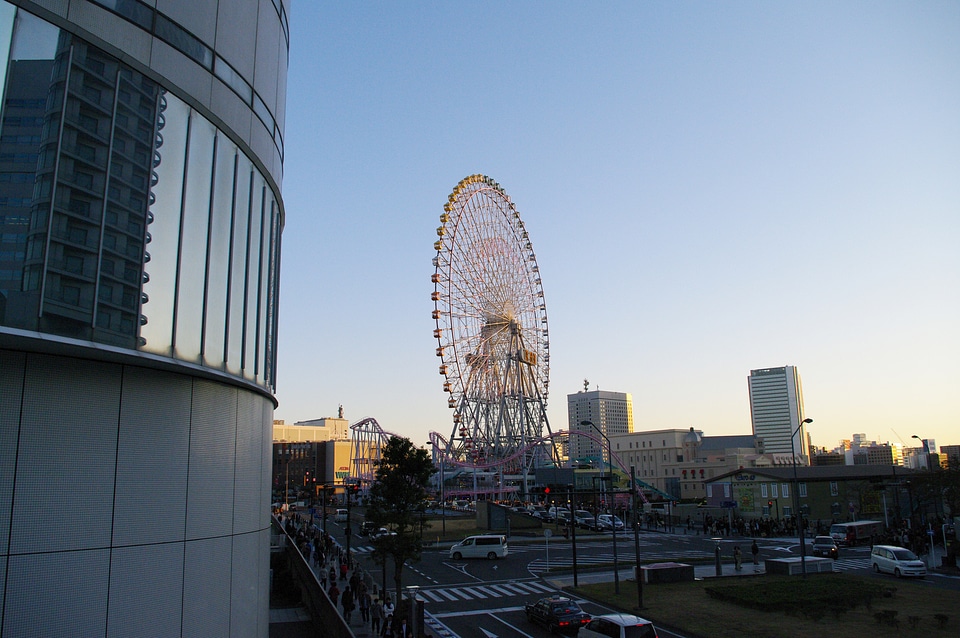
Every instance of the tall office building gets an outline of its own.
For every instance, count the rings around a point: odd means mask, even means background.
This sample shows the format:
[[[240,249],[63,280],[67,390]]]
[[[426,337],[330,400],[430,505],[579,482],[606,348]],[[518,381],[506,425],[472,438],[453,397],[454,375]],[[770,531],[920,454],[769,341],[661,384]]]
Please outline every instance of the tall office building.
[[[0,0],[0,523],[0,633],[4,636],[267,636],[269,629],[270,482],[280,247],[283,211],[281,192],[289,0],[42,0]]]
[[[748,382],[752,425],[754,436],[762,439],[764,452],[770,454],[795,454],[809,459],[806,430],[802,422],[804,418],[802,391],[799,374],[794,366],[751,370]],[[791,447],[791,436],[793,436],[793,447]]]
[[[609,437],[633,432],[632,396],[628,393],[613,392],[597,390],[585,391],[567,395],[569,428],[571,432],[582,431],[604,440],[591,426],[580,425],[584,421],[589,421],[596,425],[603,434]],[[571,436],[569,454],[571,461],[590,458],[609,462],[604,446],[585,437]]]

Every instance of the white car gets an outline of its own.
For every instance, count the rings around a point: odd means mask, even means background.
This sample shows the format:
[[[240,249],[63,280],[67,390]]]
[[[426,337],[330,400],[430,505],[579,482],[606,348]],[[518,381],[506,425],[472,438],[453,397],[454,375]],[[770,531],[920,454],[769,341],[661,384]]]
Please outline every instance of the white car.
[[[902,547],[883,545],[874,545],[871,554],[871,563],[875,573],[884,572],[893,574],[898,577],[907,576],[926,577],[926,564],[910,550]]]
[[[579,629],[578,638],[658,638],[657,632],[652,622],[643,618],[629,614],[608,614],[593,617],[589,623]]]
[[[370,538],[375,541],[389,536],[396,536],[397,533],[386,528],[382,527],[375,531],[370,534]]]

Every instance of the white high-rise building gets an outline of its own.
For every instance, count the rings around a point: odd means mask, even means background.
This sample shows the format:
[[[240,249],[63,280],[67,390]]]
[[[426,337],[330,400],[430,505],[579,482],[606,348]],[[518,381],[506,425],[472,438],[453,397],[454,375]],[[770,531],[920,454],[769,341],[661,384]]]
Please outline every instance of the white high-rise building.
[[[568,414],[569,428],[571,432],[582,431],[602,439],[592,427],[580,425],[584,421],[590,421],[605,435],[609,437],[633,432],[632,396],[628,393],[597,390],[591,391],[584,390],[580,392],[568,395]],[[571,436],[569,453],[570,459],[603,458],[608,462],[606,452],[601,444],[585,437]]]
[[[752,426],[754,437],[762,438],[764,452],[770,454],[795,454],[807,460],[808,456],[807,434],[802,423],[804,416],[802,393],[800,378],[796,368],[792,366],[751,370],[748,380]]]

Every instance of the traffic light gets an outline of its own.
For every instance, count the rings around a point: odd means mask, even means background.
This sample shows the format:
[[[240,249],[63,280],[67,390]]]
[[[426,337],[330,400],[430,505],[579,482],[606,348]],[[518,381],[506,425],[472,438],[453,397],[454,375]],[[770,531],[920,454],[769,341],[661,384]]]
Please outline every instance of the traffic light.
[[[549,495],[551,490],[550,491],[550,487],[546,487],[542,490],[545,495]]]
[[[772,500],[768,500],[767,505],[768,507],[772,507],[773,506],[773,502]]]

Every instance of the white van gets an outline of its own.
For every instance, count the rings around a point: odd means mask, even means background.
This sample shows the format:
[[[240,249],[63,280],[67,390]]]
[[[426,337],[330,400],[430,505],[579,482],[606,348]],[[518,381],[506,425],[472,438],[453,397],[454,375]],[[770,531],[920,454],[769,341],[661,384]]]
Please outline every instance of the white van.
[[[449,554],[450,559],[457,560],[464,558],[487,558],[491,560],[508,556],[508,545],[506,537],[502,535],[476,535],[465,539],[451,548]]]
[[[336,522],[348,522],[348,509],[336,509],[334,520]]]

